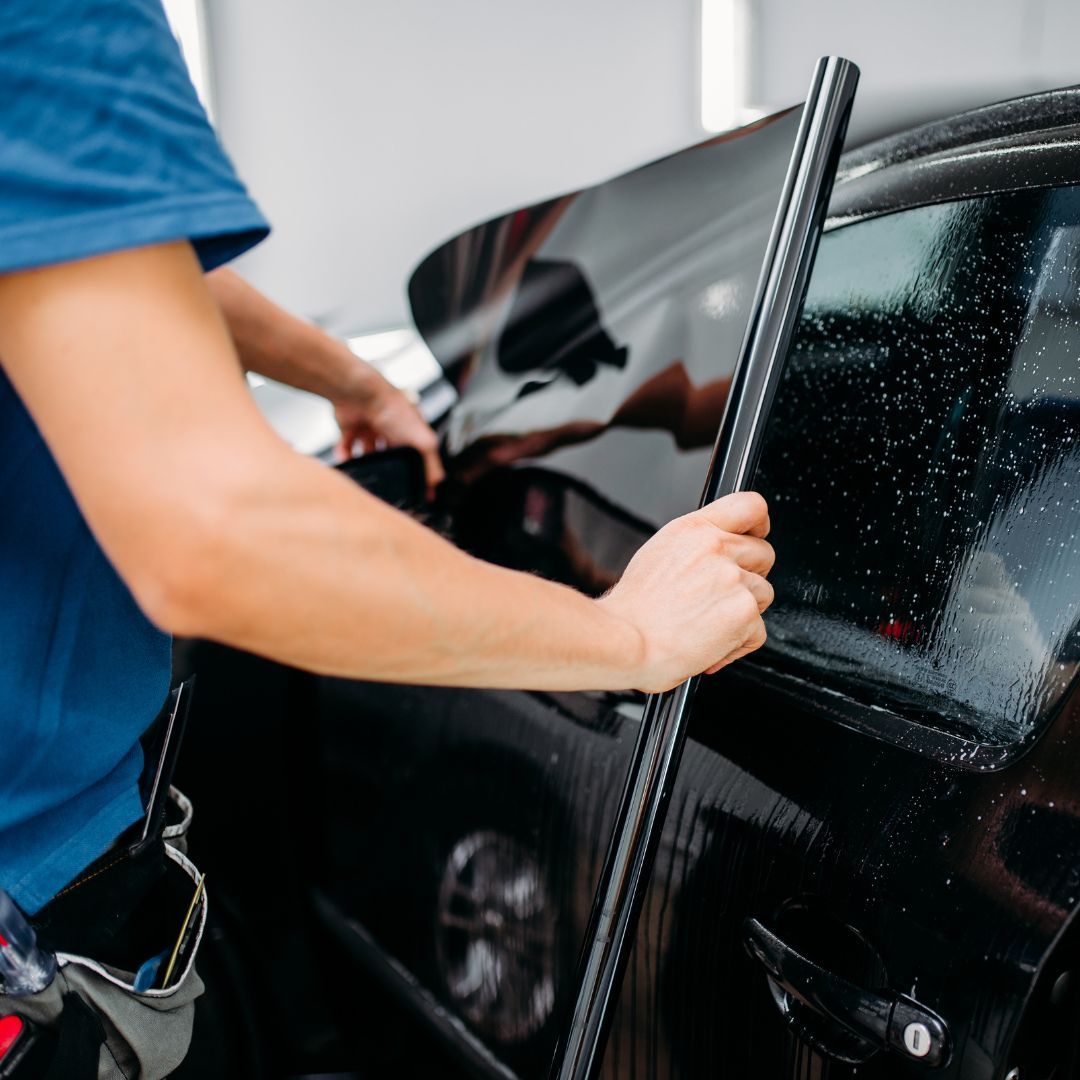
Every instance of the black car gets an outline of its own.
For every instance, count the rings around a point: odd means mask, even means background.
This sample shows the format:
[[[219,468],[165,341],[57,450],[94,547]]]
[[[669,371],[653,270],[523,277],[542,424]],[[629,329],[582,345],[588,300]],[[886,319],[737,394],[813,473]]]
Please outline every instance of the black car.
[[[1065,1080],[1080,1069],[1080,697],[1080,89],[1008,101],[909,132],[845,155],[755,483],[770,502],[777,559],[767,646],[699,686],[689,739],[604,1063],[604,1077],[895,1078],[932,1074],[966,1080]],[[204,817],[266,832],[243,853],[207,834],[200,853],[228,911],[246,912],[230,929],[262,984],[264,1016],[310,1013],[327,971],[376,980],[475,1076],[544,1077],[567,1006],[589,911],[645,699],[637,694],[470,691],[315,679],[208,645],[190,645],[190,663],[202,673],[186,778]],[[666,325],[672,362],[627,385],[641,349],[620,328],[619,297],[573,257],[568,200],[555,200],[471,229],[422,263],[410,286],[417,323],[462,396],[443,424],[451,482],[430,506],[407,453],[365,459],[347,468],[482,557],[601,593],[651,531],[697,500],[728,382],[689,363],[694,321]],[[694,294],[716,319],[749,280],[750,255]],[[295,1040],[279,1050],[292,1061],[318,1043],[323,1012]],[[290,871],[274,896],[254,884],[268,856]],[[232,779],[240,760],[253,779],[246,794],[226,794],[210,758]],[[325,1035],[340,1048],[365,1026],[363,1011]],[[905,1019],[886,1045],[869,1035],[875,1015]],[[274,965],[260,942],[277,932]],[[929,1055],[923,1032],[941,1033]]]

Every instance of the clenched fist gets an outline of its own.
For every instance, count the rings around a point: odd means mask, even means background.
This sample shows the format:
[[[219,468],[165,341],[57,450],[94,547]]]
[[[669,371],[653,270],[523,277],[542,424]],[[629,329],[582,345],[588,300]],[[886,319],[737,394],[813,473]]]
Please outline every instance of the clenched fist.
[[[766,630],[760,614],[773,602],[773,588],[765,578],[774,564],[774,551],[766,539],[770,526],[766,501],[756,493],[735,493],[667,524],[636,553],[619,582],[597,602],[640,634],[640,676],[634,684],[643,691],[658,692],[672,688],[695,674],[712,673],[758,648],[766,641]]]

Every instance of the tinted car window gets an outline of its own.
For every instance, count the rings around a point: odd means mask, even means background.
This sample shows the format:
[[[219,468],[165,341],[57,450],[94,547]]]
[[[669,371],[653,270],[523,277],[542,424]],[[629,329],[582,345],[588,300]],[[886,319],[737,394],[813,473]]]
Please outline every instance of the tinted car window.
[[[839,228],[824,237],[768,434],[757,485],[770,498],[777,554],[775,603],[767,618],[771,638],[758,662],[812,677],[815,683],[984,743],[1012,743],[1032,734],[1069,685],[1080,659],[1076,629],[1080,598],[1080,443],[1080,190],[1068,188],[1002,195],[916,209]]]

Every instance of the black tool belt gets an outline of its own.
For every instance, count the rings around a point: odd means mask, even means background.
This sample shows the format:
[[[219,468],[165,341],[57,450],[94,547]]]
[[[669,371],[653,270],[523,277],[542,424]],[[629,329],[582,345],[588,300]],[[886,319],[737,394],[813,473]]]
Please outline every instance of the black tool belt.
[[[185,723],[191,687],[187,682],[173,691],[164,710],[143,740],[147,765],[141,782],[147,815],[123,834],[115,844],[32,918],[40,947],[56,954],[59,970],[50,987],[28,997],[0,997],[0,1015],[15,1014],[25,1023],[22,1046],[15,1045],[0,1065],[0,1079],[21,1080],[160,1080],[179,1066],[189,1047],[194,1019],[194,1002],[204,989],[193,965],[206,923],[207,903],[199,873],[183,852],[192,806],[170,785]]]

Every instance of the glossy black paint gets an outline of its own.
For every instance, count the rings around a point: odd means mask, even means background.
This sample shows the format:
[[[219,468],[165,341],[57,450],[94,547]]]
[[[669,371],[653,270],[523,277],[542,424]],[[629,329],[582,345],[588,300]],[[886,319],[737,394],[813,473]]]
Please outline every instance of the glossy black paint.
[[[1080,121],[1080,87],[1069,87],[994,104],[954,117],[937,121],[865,146],[845,156],[837,176],[837,187],[830,211],[830,225],[834,227],[899,209],[992,193],[1075,183]]]
[[[881,1053],[856,1072],[821,1057],[781,1023],[764,971],[742,949],[742,923],[749,914],[763,919],[832,973],[861,982],[866,964],[859,955],[839,966],[832,939],[854,927],[881,960],[874,989],[908,996],[946,1019],[957,1050],[944,1076],[989,1077],[1006,1057],[1025,1000],[1058,975],[1080,961],[1074,940],[1055,941],[1075,911],[1080,877],[1076,784],[1080,716],[1074,705],[1007,779],[939,766],[900,748],[872,741],[820,712],[733,673],[705,683],[698,697],[685,756],[603,1071],[604,1076],[918,1076],[920,1067]],[[540,860],[560,925],[552,960],[556,987],[568,985],[636,726],[625,701],[599,697],[573,701],[531,694],[419,691],[334,683],[323,685],[320,714],[330,729],[326,752],[330,853],[325,891],[336,909],[360,920],[385,949],[449,1006],[433,942],[438,877],[461,837],[494,830],[529,844]],[[507,1040],[496,1022],[471,1027],[518,1075],[542,1077],[554,1032],[544,1018],[529,1038]],[[1037,1042],[1042,1051],[1074,1030],[1076,1000],[1029,1014],[1046,1026]],[[502,927],[504,947],[520,957],[520,978],[538,979],[529,925]],[[354,800],[356,789],[380,794],[358,820]],[[419,743],[399,741],[402,722]]]
[[[855,983],[810,960],[778,936],[760,920],[749,916],[743,924],[744,942],[750,955],[763,964],[770,981],[770,988],[783,1018],[806,1044],[835,1059],[858,1066],[886,1048],[917,1059],[923,1066],[936,1068],[947,1063],[952,1054],[951,1037],[945,1021],[916,1002],[899,994],[886,995]]]
[[[1020,753],[981,770],[940,752],[939,730],[845,693],[808,671],[743,662],[702,684],[693,704],[686,747],[602,1069],[609,1078],[725,1077],[737,1080],[896,1080],[932,1074],[956,1080],[999,1080],[1015,1065],[1025,1080],[1060,1080],[1080,1074],[1076,975],[1080,954],[1080,698],[1073,683]],[[412,688],[319,679],[288,704],[288,727],[302,729],[318,760],[298,771],[310,830],[295,879],[318,889],[320,918],[342,946],[339,956],[402,976],[394,985],[476,1075],[544,1076],[573,973],[644,704],[640,695],[545,694]],[[670,394],[653,426],[601,432],[571,448],[596,454],[606,438],[608,473],[562,468],[535,438],[551,421],[524,422],[505,457],[506,441],[459,446],[449,462],[456,479],[427,519],[477,554],[598,592],[660,521],[623,497],[635,475],[602,482],[621,459],[613,435],[646,439],[653,473],[676,476],[696,440],[670,418]],[[1069,147],[1080,116],[1076,91],[1010,104],[879,145],[845,161],[832,203],[833,225],[988,191],[1015,191],[1080,179],[1080,153]],[[851,1065],[851,1032],[805,1003],[782,1015],[764,966],[743,947],[746,919],[757,919],[807,962],[881,1000],[903,1001],[941,1017],[952,1041],[947,1063],[933,1070],[887,1049]],[[932,155],[935,186],[926,187],[917,164]],[[837,579],[861,568],[849,558],[834,565]],[[545,391],[521,397],[520,408],[542,406]],[[850,513],[836,496],[837,529]]]

